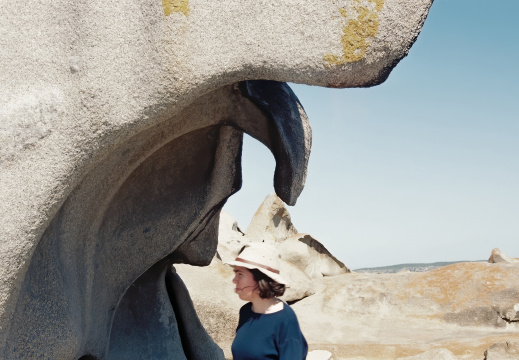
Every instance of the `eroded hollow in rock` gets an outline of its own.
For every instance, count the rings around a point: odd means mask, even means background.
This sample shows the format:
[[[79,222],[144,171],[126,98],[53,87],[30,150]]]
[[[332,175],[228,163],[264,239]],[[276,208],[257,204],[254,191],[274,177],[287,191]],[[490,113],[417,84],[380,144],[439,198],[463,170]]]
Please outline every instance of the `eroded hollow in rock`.
[[[216,252],[219,213],[227,198],[241,187],[241,151],[243,132],[249,133],[270,148],[277,161],[275,179],[276,189],[286,202],[294,203],[303,186],[310,143],[310,132],[306,117],[296,97],[285,83],[261,82],[248,86],[226,86],[202,97],[175,116],[141,132],[128,141],[119,143],[96,162],[72,192],[50,224],[36,247],[24,280],[10,329],[5,356],[10,359],[47,358],[79,358],[86,356],[103,359],[165,358],[216,359],[223,358],[222,351],[210,340],[195,314],[187,291],[172,267],[172,263],[208,264]],[[207,345],[198,348],[191,346],[188,338]]]

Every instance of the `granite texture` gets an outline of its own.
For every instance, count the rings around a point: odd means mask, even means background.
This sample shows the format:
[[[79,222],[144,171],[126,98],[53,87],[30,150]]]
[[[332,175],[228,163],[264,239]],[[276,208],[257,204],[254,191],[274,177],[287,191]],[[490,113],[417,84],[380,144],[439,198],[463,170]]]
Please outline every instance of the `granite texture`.
[[[144,277],[153,280],[160,295],[153,303],[167,314],[172,312],[165,303],[168,292],[158,282],[165,281],[171,263],[207,264],[215,253],[219,211],[229,196],[240,188],[241,137],[245,131],[272,149],[277,161],[275,179],[278,196],[293,205],[304,184],[311,134],[303,109],[286,85],[272,82],[242,83],[248,80],[268,80],[336,87],[374,86],[385,80],[394,66],[406,55],[418,35],[432,0],[410,0],[256,1],[252,2],[193,0],[149,0],[72,2],[57,0],[30,3],[5,0],[0,9],[0,221],[3,227],[0,237],[0,357],[11,359],[51,358],[56,359],[110,359],[110,336],[117,308],[129,289]],[[217,348],[195,358],[219,358]]]

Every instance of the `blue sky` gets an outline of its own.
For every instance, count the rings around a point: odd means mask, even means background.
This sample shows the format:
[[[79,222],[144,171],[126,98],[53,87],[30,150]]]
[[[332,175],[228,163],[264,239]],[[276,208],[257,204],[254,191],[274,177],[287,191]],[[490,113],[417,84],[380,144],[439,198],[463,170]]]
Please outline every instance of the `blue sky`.
[[[295,226],[301,232],[310,233],[351,269],[405,263],[487,259],[495,246],[514,258],[519,256],[519,29],[516,16],[519,12],[519,0],[435,0],[421,33],[409,54],[398,64],[384,84],[368,89],[330,89],[291,84],[309,116],[313,131],[313,142],[306,187],[296,205],[289,208]],[[244,184],[242,190],[230,198],[224,209],[231,213],[244,231],[253,214],[266,195],[273,191],[274,160],[269,151],[255,140],[247,137],[244,144],[243,165]]]

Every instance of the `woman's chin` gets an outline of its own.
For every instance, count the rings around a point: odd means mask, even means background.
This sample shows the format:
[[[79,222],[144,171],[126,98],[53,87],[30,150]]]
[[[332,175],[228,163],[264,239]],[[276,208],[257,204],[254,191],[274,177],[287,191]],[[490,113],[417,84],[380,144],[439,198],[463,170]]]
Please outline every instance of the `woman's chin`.
[[[237,293],[240,299],[246,301],[250,301],[250,296],[247,296],[247,294],[243,294],[241,291],[237,291]]]

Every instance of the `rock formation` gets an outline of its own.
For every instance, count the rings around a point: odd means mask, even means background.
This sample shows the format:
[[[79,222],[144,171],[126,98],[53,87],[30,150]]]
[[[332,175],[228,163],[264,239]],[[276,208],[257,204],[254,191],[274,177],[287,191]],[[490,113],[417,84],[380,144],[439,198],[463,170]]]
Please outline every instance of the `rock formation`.
[[[321,350],[312,355],[317,357],[329,353],[333,360],[480,360],[485,356],[489,359],[515,359],[519,339],[519,267],[514,263],[461,262],[439,267],[431,271],[387,273],[353,273],[344,271],[325,276],[308,276],[295,282],[296,291],[289,294],[288,300],[294,301],[293,305],[311,350]],[[236,327],[238,310],[242,304],[234,294],[231,284],[232,272],[217,257],[205,271],[202,279],[197,277],[196,269],[183,265],[179,271],[189,287],[201,320],[223,349],[227,358],[231,359],[230,348]],[[283,203],[270,194],[256,213],[263,224],[271,224],[262,227],[281,252],[284,263],[297,270],[286,277],[301,276],[309,264],[305,256],[312,247],[298,240],[307,236],[302,234],[279,240],[272,234],[287,234],[274,228],[276,223],[285,228],[295,228]],[[229,214],[223,214],[221,224],[218,251],[228,242],[227,237],[240,240],[240,246],[247,242],[248,233],[235,232],[239,225]],[[327,252],[327,260],[316,257],[314,261],[323,260],[325,264],[335,264],[334,269],[348,269]],[[273,217],[280,213],[284,214],[284,221],[274,222],[265,213]],[[225,314],[226,321],[222,323],[215,319],[216,314]],[[493,254],[505,255],[494,249]],[[212,288],[219,291],[208,292]],[[237,255],[230,251],[229,256]],[[260,222],[253,218],[252,222]]]
[[[469,263],[458,263],[431,271],[421,273],[407,272],[392,274],[362,274],[352,273],[323,279],[316,284],[316,293],[296,303],[293,307],[299,318],[304,333],[313,345],[332,352],[335,359],[354,359],[359,358],[388,360],[415,356],[434,349],[444,349],[450,351],[457,360],[482,359],[485,350],[496,342],[517,342],[519,338],[519,323],[511,321],[503,316],[518,304],[519,280],[519,267],[507,264]]]
[[[488,348],[485,352],[485,356],[484,360],[514,360],[519,359],[519,343],[507,342],[502,343],[498,343],[494,344]]]
[[[262,241],[273,244],[278,250],[281,256],[281,269],[291,281],[283,298],[287,301],[297,301],[314,293],[311,279],[319,278],[351,272],[344,264],[337,259],[318,241],[308,234],[301,234],[297,232],[285,203],[275,194],[268,194],[252,218],[245,234],[236,231],[238,226],[235,220],[227,213],[222,213],[221,217],[219,239],[217,250],[217,258],[224,262],[233,261],[244,245],[251,242]]]
[[[519,264],[519,258],[514,258],[507,255],[497,248],[496,248],[494,249],[493,249],[490,257],[488,261],[490,263],[514,263]]]
[[[0,217],[3,228],[0,237],[0,359],[100,359],[169,357],[213,360],[223,356],[198,324],[182,282],[172,269],[171,263],[209,264],[216,250],[219,213],[227,198],[241,187],[241,142],[244,131],[271,148],[276,160],[275,191],[287,204],[294,204],[304,184],[310,145],[310,129],[301,105],[284,81],[336,87],[374,86],[384,81],[418,36],[432,0],[342,0],[338,2],[286,1],[273,3],[230,1],[166,1],[150,0],[69,2],[61,0],[27,3],[11,0],[2,3],[0,26]],[[206,344],[200,353],[192,341]]]
[[[427,272],[403,272],[391,274],[351,273],[311,280],[316,292],[292,305],[296,313],[311,350],[321,350],[330,352],[335,360],[482,360],[486,351],[488,359],[515,359],[519,337],[519,323],[512,315],[516,316],[519,309],[519,267],[511,264],[458,263]],[[237,322],[238,309],[243,304],[238,302],[230,284],[232,277],[230,270],[212,263],[219,271],[205,272],[203,278],[198,279],[193,268],[184,266],[179,270],[191,293],[202,322],[209,330],[217,325],[219,337],[226,341],[217,341],[228,357]],[[214,321],[214,316],[225,314],[225,322]],[[218,292],[210,292],[199,283],[211,285]],[[207,320],[207,309],[212,309]]]
[[[332,255],[321,243],[308,234],[302,234],[297,231],[293,223],[289,212],[284,202],[275,194],[269,194],[264,200],[255,213],[246,231],[246,241],[252,242],[257,241],[269,242],[275,244],[279,251],[283,260],[295,266],[311,278],[333,275],[349,272],[346,266]],[[225,235],[220,237],[221,242],[229,243]]]
[[[298,232],[292,222],[291,217],[283,201],[275,194],[269,194],[262,203],[255,213],[249,225],[246,230],[247,237],[249,241],[263,241],[275,243],[283,241],[292,236],[297,234]]]
[[[308,234],[296,234],[280,243],[277,247],[284,261],[288,262],[294,265],[302,271],[312,279],[319,278],[347,273],[350,271],[343,263],[336,258],[318,241]]]

